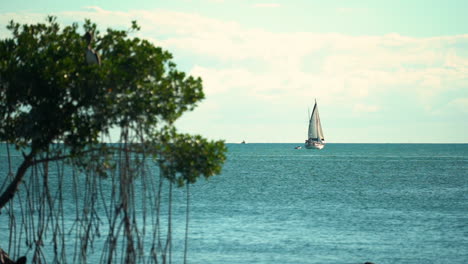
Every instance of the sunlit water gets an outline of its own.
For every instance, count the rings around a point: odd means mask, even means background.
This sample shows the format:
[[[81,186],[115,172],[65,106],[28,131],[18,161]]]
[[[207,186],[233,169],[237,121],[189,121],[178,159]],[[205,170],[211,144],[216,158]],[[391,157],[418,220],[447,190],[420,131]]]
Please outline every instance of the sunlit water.
[[[329,144],[322,150],[294,149],[295,144],[228,144],[228,158],[221,174],[207,181],[201,180],[191,188],[191,210],[190,214],[188,263],[253,263],[362,263],[369,261],[379,264],[388,263],[468,263],[468,144]],[[184,188],[176,191],[175,212],[174,252],[173,263],[181,263],[185,224]],[[5,219],[0,217],[3,226]]]

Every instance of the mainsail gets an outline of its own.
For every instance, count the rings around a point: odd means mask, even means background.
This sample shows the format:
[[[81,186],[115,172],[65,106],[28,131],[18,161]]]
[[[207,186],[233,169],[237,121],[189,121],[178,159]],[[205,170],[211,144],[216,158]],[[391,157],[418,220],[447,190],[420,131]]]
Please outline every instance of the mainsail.
[[[315,103],[312,114],[310,117],[309,123],[308,134],[308,138],[309,140],[318,141],[324,141],[324,137],[320,120],[319,113],[316,101]]]

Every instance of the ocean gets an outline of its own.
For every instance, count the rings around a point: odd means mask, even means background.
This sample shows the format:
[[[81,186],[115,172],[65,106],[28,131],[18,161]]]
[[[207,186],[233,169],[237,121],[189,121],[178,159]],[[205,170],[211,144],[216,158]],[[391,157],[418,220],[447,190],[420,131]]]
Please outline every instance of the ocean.
[[[198,182],[190,188],[190,209],[188,263],[239,264],[267,264],[271,263],[294,264],[306,263],[335,264],[372,262],[378,264],[468,263],[468,144],[327,144],[323,150],[294,149],[297,144],[250,144],[228,144],[227,159],[221,174]],[[174,221],[173,254],[172,263],[183,263],[182,247],[185,229],[185,188],[176,190]],[[4,214],[0,214],[1,234],[6,232]],[[6,248],[5,233],[0,246]]]

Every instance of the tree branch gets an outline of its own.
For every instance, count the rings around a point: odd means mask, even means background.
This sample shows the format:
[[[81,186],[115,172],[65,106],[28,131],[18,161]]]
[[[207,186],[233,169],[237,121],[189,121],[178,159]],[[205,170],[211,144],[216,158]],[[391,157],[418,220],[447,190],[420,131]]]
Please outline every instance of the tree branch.
[[[30,154],[26,156],[24,160],[17,170],[16,175],[13,180],[9,185],[7,188],[0,197],[0,210],[13,198],[27,170],[30,166],[34,164],[33,159],[35,152],[33,149]]]

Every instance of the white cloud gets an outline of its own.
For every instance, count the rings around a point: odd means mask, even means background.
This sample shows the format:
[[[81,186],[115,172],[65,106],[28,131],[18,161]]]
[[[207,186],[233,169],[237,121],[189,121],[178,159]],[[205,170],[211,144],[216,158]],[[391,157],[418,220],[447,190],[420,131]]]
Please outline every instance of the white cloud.
[[[425,38],[412,38],[393,33],[381,36],[351,36],[334,33],[321,34],[308,32],[275,33],[256,28],[246,28],[233,21],[223,21],[192,14],[162,10],[133,10],[126,12],[104,10],[96,6],[91,6],[79,11],[57,13],[60,19],[71,20],[83,20],[88,17],[102,26],[124,27],[129,28],[131,20],[137,19],[143,29],[138,35],[154,40],[158,44],[169,49],[212,59],[231,65],[227,68],[194,67],[193,72],[204,76],[207,89],[225,92],[230,89],[238,89],[240,85],[259,92],[281,91],[292,96],[298,96],[311,87],[321,87],[328,90],[334,97],[340,96],[363,98],[386,89],[398,89],[404,87],[426,98],[433,97],[448,89],[447,84],[465,85],[468,72],[468,57],[461,55],[454,44],[468,41],[468,35]],[[6,17],[12,17],[21,22],[31,22],[45,19],[39,14],[10,14],[0,15],[0,21],[4,22]],[[245,61],[254,61],[258,67],[248,69],[244,65]],[[263,3],[256,6],[276,6],[279,4]],[[217,86],[222,88],[211,88],[212,84]],[[193,62],[200,65],[204,62]]]
[[[376,112],[380,110],[380,107],[375,105],[367,105],[358,103],[358,104],[355,105],[353,109],[354,112],[359,114],[360,113],[372,113]]]
[[[456,110],[465,114],[468,114],[468,98],[457,98],[449,102],[448,106],[452,108],[455,108]]]
[[[371,12],[371,9],[367,8],[361,8],[343,7],[339,7],[341,8],[337,8],[338,13],[343,14],[363,14]]]
[[[252,5],[254,6],[252,7],[261,8],[277,8],[281,6],[280,4],[276,3],[257,3]]]

